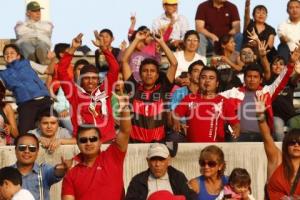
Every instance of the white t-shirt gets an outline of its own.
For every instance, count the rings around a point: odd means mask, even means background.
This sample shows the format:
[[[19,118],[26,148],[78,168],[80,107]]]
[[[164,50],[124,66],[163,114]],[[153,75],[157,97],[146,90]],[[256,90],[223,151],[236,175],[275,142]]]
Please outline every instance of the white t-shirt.
[[[207,60],[206,57],[202,56],[197,53],[195,55],[192,61],[187,61],[184,56],[184,51],[177,51],[179,52],[175,52],[174,55],[176,57],[178,64],[178,65],[175,77],[176,77],[180,76],[181,72],[186,71],[187,73],[189,65],[198,60],[202,60],[202,61],[205,65],[207,64]]]
[[[33,196],[29,191],[25,189],[22,189],[20,190],[16,193],[15,194],[12,198],[12,200],[35,200]]]
[[[289,46],[290,51],[294,51],[294,50],[297,46],[298,41],[299,43],[300,37],[300,22],[294,23],[292,23],[289,19],[279,25],[277,30],[279,37],[283,36],[287,37],[288,41],[287,45]]]

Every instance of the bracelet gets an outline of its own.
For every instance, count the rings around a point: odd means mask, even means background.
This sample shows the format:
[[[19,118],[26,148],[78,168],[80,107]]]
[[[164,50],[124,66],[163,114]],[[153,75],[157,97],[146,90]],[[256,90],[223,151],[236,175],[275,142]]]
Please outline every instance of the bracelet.
[[[262,114],[256,114],[257,120],[257,121],[261,123],[266,121],[266,116],[263,112]]]

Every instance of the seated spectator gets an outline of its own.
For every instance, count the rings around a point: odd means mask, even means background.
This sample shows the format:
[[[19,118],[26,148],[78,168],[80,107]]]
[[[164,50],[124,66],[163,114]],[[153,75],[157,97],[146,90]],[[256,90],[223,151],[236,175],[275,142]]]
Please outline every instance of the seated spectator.
[[[281,23],[278,27],[278,28],[277,32],[280,39],[280,43],[278,47],[278,54],[284,57],[286,63],[287,62],[288,62],[290,56],[290,52],[293,52],[299,42],[300,38],[300,1],[298,0],[289,0],[287,4],[287,12],[289,16],[289,17],[286,21]]]
[[[183,41],[184,45],[184,50],[175,52],[174,55],[176,58],[178,63],[178,67],[176,71],[176,75],[175,76],[176,78],[175,83],[181,86],[187,86],[182,84],[182,80],[178,77],[183,71],[187,71],[189,66],[194,62],[198,60],[201,60],[205,66],[207,62],[206,57],[200,56],[197,52],[197,50],[200,44],[199,43],[199,36],[197,32],[193,30],[190,30],[185,33]]]
[[[223,188],[228,182],[228,178],[224,176],[224,172],[226,168],[226,164],[224,158],[224,154],[222,150],[218,147],[214,145],[211,145],[206,147],[201,151],[199,161],[200,170],[201,176],[192,179],[189,182],[190,187],[198,194],[198,200],[212,200],[216,199]]]
[[[176,0],[163,0],[163,4],[164,12],[161,16],[154,20],[152,25],[152,29],[156,32],[162,31],[164,33],[170,26],[172,29],[171,34],[169,38],[170,41],[169,44],[176,49],[180,48],[180,45],[183,41],[184,36],[187,30],[188,31],[189,30],[189,26],[188,21],[186,17],[178,14],[178,1]]]
[[[49,63],[47,56],[49,50],[51,45],[51,38],[53,26],[51,22],[41,20],[41,8],[38,2],[32,1],[27,4],[26,13],[27,18],[25,22],[18,22],[15,27],[16,36],[17,40],[16,44],[19,46],[22,55],[27,59],[29,59],[41,64],[46,65]]]
[[[300,196],[300,183],[299,179],[300,175],[300,155],[299,151],[300,147],[300,129],[295,129],[290,131],[284,136],[281,151],[274,142],[270,129],[266,120],[266,116],[265,114],[266,110],[265,103],[266,99],[262,95],[258,95],[256,103],[257,119],[259,123],[260,132],[263,138],[265,151],[267,158],[267,190],[269,199],[298,199]]]
[[[232,136],[236,136],[239,135],[239,122],[237,118],[235,105],[223,97],[217,94],[217,90],[219,83],[219,76],[218,72],[215,68],[207,67],[203,67],[200,73],[199,86],[199,94],[190,94],[184,97],[174,110],[173,121],[174,131],[179,133],[181,126],[178,120],[178,117],[187,117],[187,133],[186,137],[188,142],[225,142],[225,135],[224,126],[227,121],[230,124],[233,130]],[[198,128],[201,127],[201,130]]]
[[[188,71],[188,75],[189,83],[187,86],[181,87],[175,90],[172,96],[170,104],[171,111],[175,110],[176,107],[186,95],[191,94],[197,94],[199,89],[199,79],[200,73],[202,69],[205,66],[204,63],[200,60],[194,62],[189,66]],[[183,137],[185,138],[179,138],[181,142],[185,141],[186,129],[186,120],[181,118],[180,123],[180,130],[179,132],[174,134],[175,133],[171,130],[167,137],[170,137],[170,140],[174,140],[178,134]],[[169,122],[172,127],[173,121]],[[173,118],[169,119],[172,120],[172,119]]]
[[[118,77],[119,66],[113,55],[103,44],[103,40],[96,31],[95,34],[96,40],[94,43],[105,55],[109,66],[109,70],[106,78],[104,82],[100,84],[99,81],[99,71],[94,65],[85,65],[80,71],[80,88],[75,83],[67,74],[67,70],[72,60],[75,50],[81,45],[82,33],[73,39],[71,47],[66,52],[59,62],[58,75],[59,80],[65,82],[61,86],[66,96],[72,107],[72,113],[71,118],[73,126],[73,135],[76,136],[78,126],[83,123],[89,124],[93,124],[100,129],[103,134],[102,137],[102,142],[107,142],[115,138],[116,134],[114,127],[114,123],[113,114],[111,106],[111,96],[112,88]]]
[[[228,179],[228,184],[224,186],[224,190],[222,190],[220,194],[216,199],[217,200],[229,199],[240,200],[255,200],[253,196],[251,194],[251,179],[249,174],[247,170],[242,168],[234,168],[230,175]]]
[[[181,195],[185,196],[187,200],[191,200],[196,199],[195,193],[188,187],[187,183],[187,179],[184,174],[180,171],[170,166],[171,159],[169,151],[165,144],[158,143],[154,143],[149,146],[147,157],[148,169],[140,173],[133,177],[129,184],[126,195],[125,200],[140,200],[151,199],[150,196],[155,193],[162,190],[166,190],[176,195]]]
[[[110,51],[111,51],[115,58],[117,59],[121,49],[113,47],[111,45],[114,39],[114,37],[112,31],[109,29],[102,29],[100,32],[99,36],[103,38],[103,45]],[[99,72],[107,72],[109,67],[104,55],[98,48],[95,52],[95,62],[97,69],[98,67]]]
[[[12,167],[5,167],[0,169],[0,199],[7,200],[35,200],[33,196],[28,190],[24,189],[22,189],[22,176],[18,170]]]
[[[122,70],[124,79],[127,83],[125,85],[126,92],[129,94],[133,93],[131,96],[131,101],[133,104],[133,119],[132,117],[133,130],[131,134],[131,142],[144,142],[161,141],[165,139],[165,129],[164,125],[167,121],[166,116],[166,106],[165,102],[168,100],[168,94],[171,90],[173,86],[172,84],[174,80],[177,66],[177,61],[173,54],[166,44],[161,36],[155,37],[156,42],[160,45],[169,60],[170,64],[166,74],[159,72],[159,63],[153,59],[146,59],[141,62],[141,66],[139,68],[139,72],[142,82],[140,83],[135,80],[134,76],[129,64],[129,59],[133,52],[136,45],[147,38],[147,33],[141,32],[142,31],[136,33],[135,39],[125,51],[122,62]]]
[[[267,8],[263,5],[256,5],[254,8],[252,13],[253,19],[250,19],[250,0],[246,0],[245,9],[245,19],[244,24],[243,41],[243,45],[245,45],[249,44],[255,46],[253,47],[258,47],[258,45],[255,41],[251,36],[257,37],[260,41],[265,41],[267,45],[268,55],[267,53],[268,59],[271,63],[273,57],[277,52],[274,46],[274,42],[276,34],[276,32],[274,28],[266,23],[267,16],[268,12]],[[250,33],[250,37],[249,39],[249,35]]]
[[[213,66],[217,68],[220,73],[221,78],[220,80],[220,84],[219,91],[223,91],[235,87],[242,86],[241,81],[237,76],[242,69],[243,69],[244,63],[241,61],[239,52],[235,51],[235,46],[234,37],[229,35],[224,35],[220,40],[220,49],[218,53],[218,56],[213,56],[211,59],[211,66]]]
[[[166,190],[161,190],[153,193],[149,196],[148,200],[186,200],[185,196],[181,195],[175,195],[170,192]]]
[[[13,143],[13,138],[16,138],[19,134],[17,127],[17,125],[15,113],[12,107],[9,103],[4,102],[5,95],[6,89],[1,81],[0,82],[0,129],[1,139],[2,137],[4,141],[4,145],[12,145]]]
[[[298,74],[294,74],[289,80],[287,84],[284,88],[272,102],[272,108],[274,112],[274,125],[275,139],[278,141],[282,141],[284,136],[284,127],[286,126],[290,129],[300,128],[300,116],[296,112],[293,103],[294,91],[297,86],[298,81],[300,77]],[[274,60],[271,65],[271,72],[272,74],[270,80],[266,81],[267,84],[272,84],[281,72],[286,68],[284,58],[280,56],[276,56]]]
[[[102,142],[102,134],[96,126],[86,124],[77,129],[77,145],[81,153],[74,158],[78,161],[77,165],[67,172],[62,184],[62,200],[86,200],[90,199],[93,200],[100,199],[119,200],[124,198],[123,167],[126,153],[128,145],[129,137],[131,130],[130,110],[128,106],[128,97],[121,99],[120,109],[121,111],[120,130],[115,139],[108,147],[106,150],[101,152],[100,149]]]
[[[34,134],[39,140],[42,146],[43,147],[48,150],[49,153],[53,153],[60,145],[75,144],[76,144],[76,139],[72,137],[72,133],[71,133],[66,129],[59,126],[59,119],[58,115],[56,111],[52,111],[46,110],[39,115],[38,122],[38,128],[35,129],[28,132]]]
[[[71,167],[71,163],[68,161],[62,158],[62,162],[54,166],[44,163],[39,165],[36,161],[38,155],[39,147],[39,143],[37,138],[35,135],[27,133],[18,136],[15,141],[15,152],[17,160],[13,167],[19,170],[22,175],[22,187],[30,191],[34,197],[34,199],[39,199],[50,200],[50,187],[54,184],[60,181],[66,173],[67,169]]]
[[[218,43],[221,37],[227,34],[234,36],[236,44],[236,50],[240,52],[242,40],[242,35],[240,32],[240,19],[237,7],[232,3],[222,0],[207,0],[199,5],[197,11],[195,19],[196,23],[196,30],[199,34],[200,38],[200,43],[201,45],[198,50],[198,53],[203,56],[206,56],[207,50],[213,51],[214,45]]]
[[[119,73],[118,78],[118,80],[114,86],[114,92],[111,99],[112,102],[111,102],[113,113],[114,118],[115,122],[115,128],[117,128],[118,130],[120,123],[120,111],[119,113],[120,106],[119,97],[125,95],[125,90],[123,77],[122,73]]]
[[[3,51],[4,59],[7,64],[7,69],[0,72],[0,78],[2,82],[7,89],[12,91],[16,99],[18,115],[19,134],[23,134],[35,128],[35,121],[40,111],[47,109],[50,109],[51,104],[51,100],[47,89],[45,85],[40,79],[36,73],[32,68],[31,64],[27,59],[23,59],[18,47],[13,44],[9,44],[4,47]]]

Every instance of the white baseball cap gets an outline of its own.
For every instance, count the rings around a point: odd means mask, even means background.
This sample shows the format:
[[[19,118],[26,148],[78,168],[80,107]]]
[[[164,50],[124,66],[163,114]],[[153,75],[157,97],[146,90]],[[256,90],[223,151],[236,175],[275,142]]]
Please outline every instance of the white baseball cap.
[[[157,143],[153,143],[151,144],[150,145],[148,151],[147,158],[157,157],[168,158],[169,156],[169,151],[166,145],[165,144]]]

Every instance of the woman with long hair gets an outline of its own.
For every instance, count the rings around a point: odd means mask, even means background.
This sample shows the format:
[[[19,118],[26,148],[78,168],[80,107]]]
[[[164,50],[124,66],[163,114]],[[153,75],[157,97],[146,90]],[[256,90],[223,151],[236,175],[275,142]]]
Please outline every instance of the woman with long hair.
[[[290,197],[296,197],[300,198],[300,167],[300,129],[295,129],[290,131],[284,136],[282,144],[282,152],[275,144],[264,114],[265,108],[265,99],[263,96],[259,96],[256,103],[257,115],[260,130],[263,138],[264,146],[268,162],[267,167],[267,189],[268,195],[270,200],[277,199],[284,199]]]
[[[4,103],[5,93],[6,89],[1,81],[0,82],[0,127],[1,137],[2,137],[7,145],[13,144],[13,142],[12,138],[16,138],[19,134],[17,127],[16,119],[14,111],[11,105],[5,102]]]
[[[228,181],[227,177],[224,176],[224,172],[226,168],[223,151],[218,147],[214,145],[211,145],[206,147],[201,151],[199,161],[200,168],[200,172],[202,175],[191,180],[189,182],[190,187],[198,194],[198,200],[212,200],[216,199],[221,191]]]

